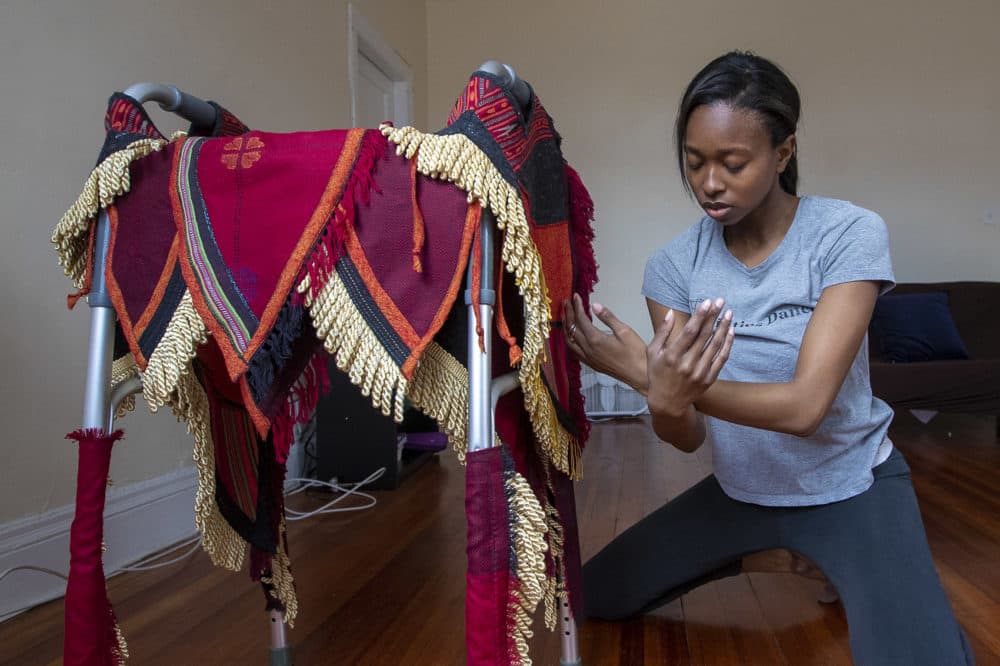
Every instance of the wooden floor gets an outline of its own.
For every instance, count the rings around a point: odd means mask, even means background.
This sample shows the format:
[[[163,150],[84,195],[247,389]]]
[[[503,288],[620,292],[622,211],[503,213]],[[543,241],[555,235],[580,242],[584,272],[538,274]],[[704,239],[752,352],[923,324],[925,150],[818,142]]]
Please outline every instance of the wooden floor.
[[[300,617],[290,634],[298,666],[335,665],[462,664],[464,660],[463,614],[465,525],[463,472],[450,454],[428,464],[398,490],[381,492],[377,508],[351,515],[321,517],[290,525],[290,540],[300,602]],[[645,618],[622,623],[589,622],[580,628],[580,654],[586,666],[654,664],[789,664],[797,666],[851,664],[842,607],[816,603],[820,584],[791,574],[750,574],[706,585]],[[968,634],[981,666],[1000,665],[1000,447],[993,418],[941,415],[925,427],[903,413],[890,433],[910,462],[933,553],[957,615]],[[269,632],[260,591],[243,576],[214,570],[201,552],[182,563],[159,571],[120,575],[109,581],[109,592],[137,665],[218,664],[267,664]],[[644,421],[598,424],[585,454],[585,478],[577,488],[582,553],[585,559],[622,530],[705,475],[711,464],[706,451],[688,457],[654,441]],[[61,664],[62,601],[55,601],[0,625],[0,664]],[[537,665],[559,664],[560,636],[538,627],[531,652]],[[319,505],[319,498],[304,498],[306,505]]]

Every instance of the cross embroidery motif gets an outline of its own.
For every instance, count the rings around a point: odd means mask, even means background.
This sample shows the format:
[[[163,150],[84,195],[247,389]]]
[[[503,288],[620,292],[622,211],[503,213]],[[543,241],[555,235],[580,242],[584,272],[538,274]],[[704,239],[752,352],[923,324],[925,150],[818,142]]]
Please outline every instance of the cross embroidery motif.
[[[244,169],[249,169],[261,157],[265,144],[260,138],[253,136],[244,141],[244,137],[236,137],[222,147],[225,152],[221,156],[222,163],[230,170],[235,170],[238,166]]]

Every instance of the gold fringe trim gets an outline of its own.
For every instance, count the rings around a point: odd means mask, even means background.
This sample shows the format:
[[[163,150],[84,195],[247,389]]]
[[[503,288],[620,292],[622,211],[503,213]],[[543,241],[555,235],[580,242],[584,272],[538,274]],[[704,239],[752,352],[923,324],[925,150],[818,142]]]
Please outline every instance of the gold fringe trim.
[[[477,201],[491,210],[497,219],[497,228],[505,232],[501,248],[501,256],[505,269],[513,275],[524,302],[525,334],[522,360],[518,372],[527,410],[541,450],[559,469],[574,479],[580,478],[580,444],[559,423],[552,399],[542,379],[541,371],[549,329],[550,307],[539,255],[531,237],[529,224],[519,190],[504,179],[485,153],[463,134],[437,135],[424,133],[412,127],[396,128],[383,124],[381,133],[397,146],[396,153],[408,159],[416,159],[416,168],[422,175],[449,181],[467,192],[469,202]]]
[[[134,377],[140,377],[140,370],[134,357],[130,352],[113,362],[111,370],[111,390],[112,392],[122,383],[129,380]],[[130,394],[122,399],[116,409],[115,416],[116,419],[124,417],[127,413],[135,410],[135,394]]]
[[[216,483],[214,445],[211,431],[208,398],[189,364],[187,369],[178,379],[175,398],[172,404],[173,412],[185,422],[195,441],[193,456],[198,472],[199,481],[195,504],[195,519],[197,528],[201,535],[202,547],[215,565],[233,571],[240,571],[243,566],[247,548],[245,541],[233,530],[221,514],[215,499]]]
[[[116,640],[116,646],[112,648],[112,653],[116,659],[116,663],[120,666],[124,666],[131,657],[126,640],[116,619],[113,624]]]
[[[290,566],[290,559],[284,549],[286,526],[284,516],[280,525],[277,551],[271,562],[271,577],[262,577],[261,581],[273,587],[270,593],[284,606],[284,620],[292,629],[298,612],[298,602]]]
[[[202,546],[215,565],[237,572],[242,568],[247,545],[222,517],[215,500],[216,483],[214,445],[211,428],[208,399],[192,368],[192,361],[198,346],[207,342],[208,332],[195,309],[190,292],[186,290],[159,343],[149,359],[146,370],[142,375],[143,395],[151,411],[157,411],[161,406],[169,405],[176,416],[184,421],[195,442],[193,458],[198,470],[199,481],[195,504],[195,518],[197,527],[202,536]]]
[[[532,616],[546,590],[546,516],[539,502],[527,481],[519,474],[514,472],[505,480],[505,488],[511,525],[510,533],[517,563],[515,574],[520,584],[518,590],[514,591],[508,609],[509,619],[513,619],[514,625],[507,630],[513,640],[522,665],[531,666],[528,642],[534,634],[531,629]]]
[[[299,293],[306,293],[306,304],[318,337],[322,341],[327,352],[334,356],[338,368],[347,373],[352,383],[359,387],[363,395],[370,396],[374,406],[387,416],[392,415],[397,423],[403,420],[404,400],[407,393],[408,381],[367,324],[336,272],[331,272],[325,284],[313,300],[308,293],[309,285],[308,280],[303,280],[298,287]]]
[[[151,410],[155,412],[159,407],[170,403],[172,394],[178,387],[178,381],[182,374],[190,371],[191,360],[195,355],[197,347],[207,341],[208,331],[194,306],[192,296],[186,289],[161,339],[148,360],[146,370],[142,375],[143,395]]]
[[[139,370],[138,365],[134,357],[130,352],[113,361],[111,371],[111,386],[112,390],[120,384],[135,376],[139,376]]]
[[[546,465],[545,470],[547,492],[545,494],[544,505],[545,519],[548,532],[549,550],[554,571],[554,575],[546,580],[545,599],[545,625],[551,631],[555,631],[558,621],[558,616],[561,611],[559,607],[559,599],[568,600],[568,591],[566,586],[565,559],[565,532],[558,509],[547,497],[555,495],[551,479],[551,469]]]
[[[468,370],[442,347],[433,341],[427,348],[421,358],[409,388],[408,399],[420,410],[437,421],[443,432],[447,434],[459,461],[464,464],[466,460],[469,407],[468,402]]]
[[[87,233],[93,219],[99,210],[108,206],[118,197],[128,192],[130,188],[130,166],[132,162],[161,149],[168,142],[161,139],[142,139],[131,144],[127,147],[108,156],[90,174],[78,198],[62,217],[55,229],[51,238],[59,257],[59,262],[77,289],[82,288],[86,270],[88,243]]]

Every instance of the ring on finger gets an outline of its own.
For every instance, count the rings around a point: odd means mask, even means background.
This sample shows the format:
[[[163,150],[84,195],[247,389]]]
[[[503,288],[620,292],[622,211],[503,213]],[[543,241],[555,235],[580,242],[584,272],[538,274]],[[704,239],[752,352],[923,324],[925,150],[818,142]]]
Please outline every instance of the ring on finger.
[[[575,323],[572,323],[569,328],[569,337],[574,338],[575,338],[575,334],[576,330],[577,327]]]

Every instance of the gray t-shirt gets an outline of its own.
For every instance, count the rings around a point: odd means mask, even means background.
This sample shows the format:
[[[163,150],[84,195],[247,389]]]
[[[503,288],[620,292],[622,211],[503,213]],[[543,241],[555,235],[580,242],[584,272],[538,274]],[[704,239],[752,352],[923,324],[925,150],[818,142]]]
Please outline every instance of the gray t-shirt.
[[[658,251],[647,261],[642,295],[666,306],[689,314],[705,298],[723,297],[733,311],[735,336],[731,353],[719,379],[746,382],[786,382],[792,379],[805,329],[824,288],[851,281],[880,281],[882,294],[894,286],[885,222],[876,214],[845,201],[813,196],[801,198],[792,226],[778,247],[758,267],[748,268],[730,253],[723,238],[722,226],[707,216]],[[828,414],[814,434],[807,438],[739,425],[706,416],[706,428],[713,447],[714,473],[726,493],[736,500],[771,506],[794,506],[824,504],[848,498],[866,490],[873,481],[872,472],[892,418],[892,409],[871,393],[866,337]]]

